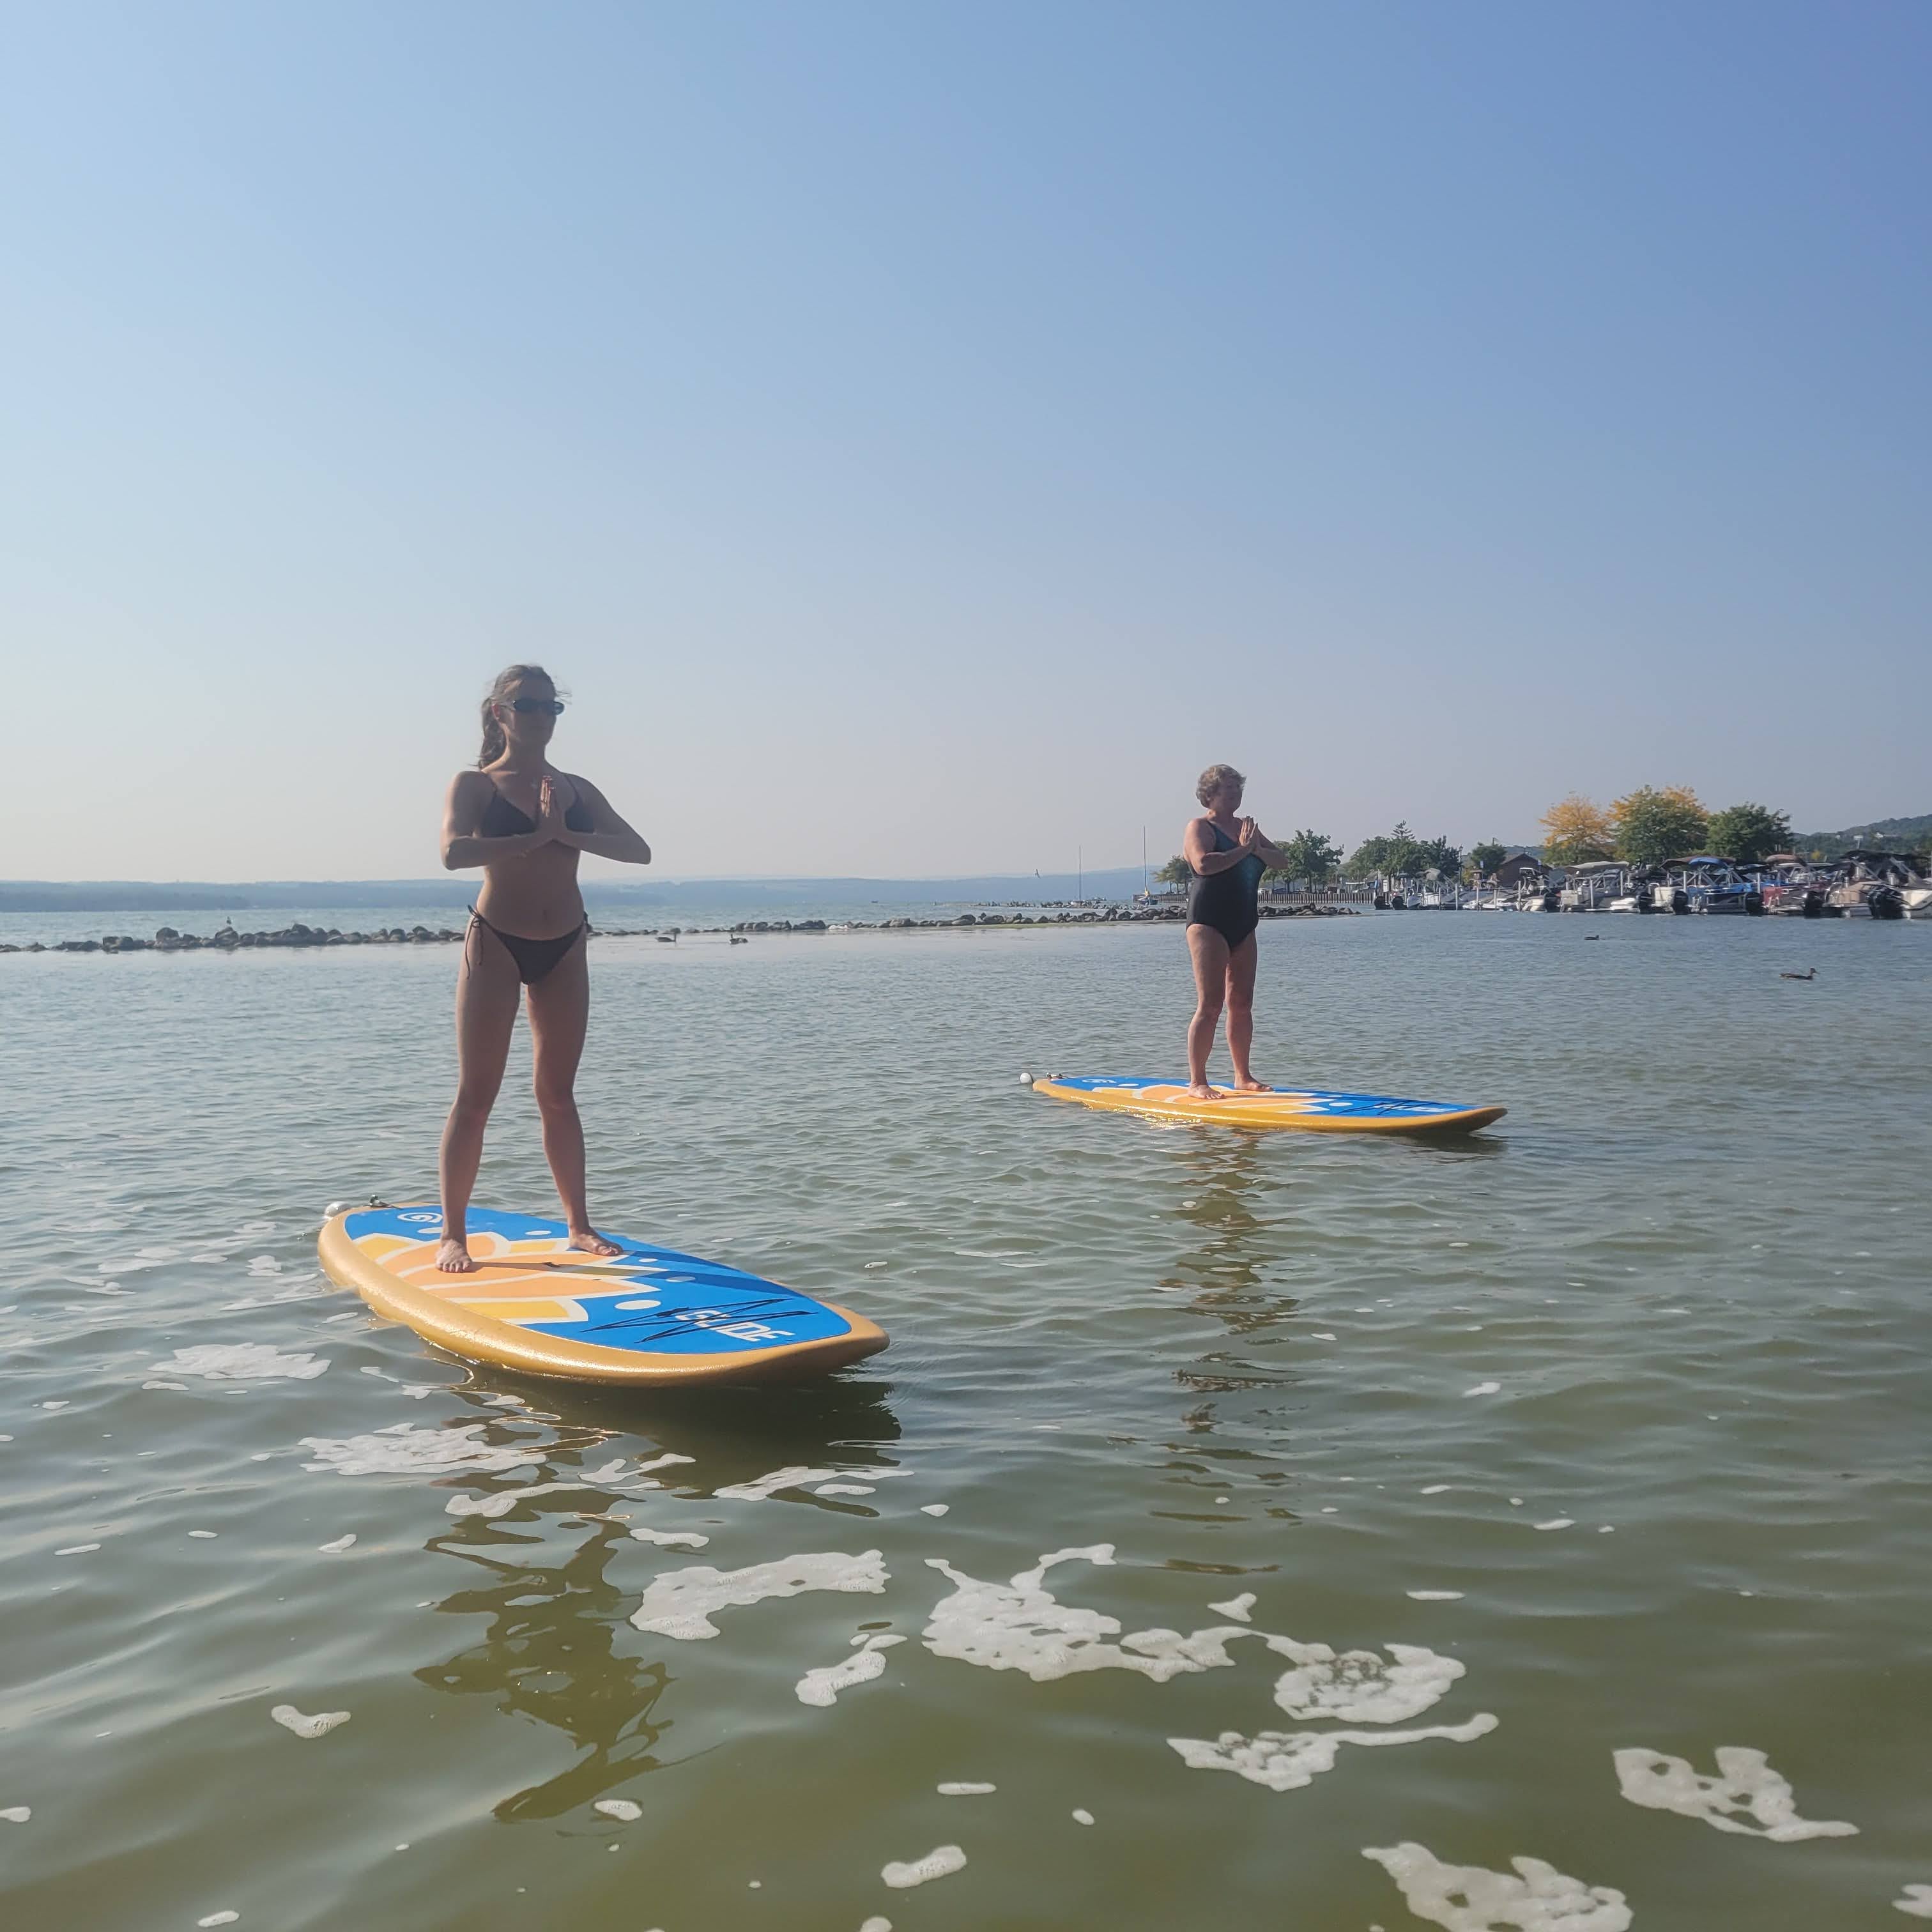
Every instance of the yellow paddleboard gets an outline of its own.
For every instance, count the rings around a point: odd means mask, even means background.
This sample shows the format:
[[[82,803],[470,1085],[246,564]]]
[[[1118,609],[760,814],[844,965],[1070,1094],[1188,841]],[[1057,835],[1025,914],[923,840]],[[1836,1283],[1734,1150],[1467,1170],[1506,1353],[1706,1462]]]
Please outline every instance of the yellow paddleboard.
[[[330,1214],[317,1241],[320,1261],[332,1280],[359,1293],[373,1307],[463,1358],[537,1373],[608,1384],[665,1386],[794,1379],[827,1372],[885,1348],[886,1334],[859,1314],[730,1268],[621,1236],[608,1236],[623,1250],[616,1258],[596,1258],[568,1248],[566,1225],[539,1217],[472,1208],[467,1218],[467,1244],[476,1270],[447,1274],[434,1265],[443,1223],[437,1207],[376,1205]]]
[[[1168,1120],[1261,1129],[1292,1129],[1317,1132],[1400,1133],[1474,1132],[1504,1116],[1505,1107],[1405,1099],[1334,1090],[1280,1089],[1251,1094],[1217,1086],[1213,1101],[1191,1097],[1184,1083],[1133,1077],[1054,1076],[1026,1078],[1036,1092],[1088,1106]]]

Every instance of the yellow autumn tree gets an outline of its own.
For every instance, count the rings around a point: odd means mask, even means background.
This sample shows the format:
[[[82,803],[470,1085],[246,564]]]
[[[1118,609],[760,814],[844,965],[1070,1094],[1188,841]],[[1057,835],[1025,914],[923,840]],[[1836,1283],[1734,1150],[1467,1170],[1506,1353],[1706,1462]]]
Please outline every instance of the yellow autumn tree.
[[[1551,863],[1570,865],[1610,859],[1615,854],[1615,832],[1610,814],[1595,802],[1574,793],[1550,807],[1540,821],[1544,833],[1544,855]]]

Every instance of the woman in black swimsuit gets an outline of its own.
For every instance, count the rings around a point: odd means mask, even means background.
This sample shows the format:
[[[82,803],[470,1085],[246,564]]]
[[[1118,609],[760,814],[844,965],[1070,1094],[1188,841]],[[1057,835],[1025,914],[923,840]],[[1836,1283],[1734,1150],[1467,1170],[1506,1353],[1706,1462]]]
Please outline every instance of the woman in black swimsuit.
[[[649,864],[650,848],[587,781],[558,772],[545,756],[562,704],[542,667],[514,664],[499,675],[482,706],[483,744],[478,768],[458,773],[448,792],[441,851],[447,869],[482,866],[485,875],[464,944],[456,1002],[460,1086],[442,1138],[440,1166],[444,1233],[437,1265],[448,1272],[471,1271],[465,1223],[489,1115],[502,1077],[520,990],[526,1000],[534,1044],[534,1083],[545,1151],[567,1219],[572,1246],[599,1256],[620,1252],[592,1228],[586,1205],[584,1140],[573,1090],[587,1022],[589,989],[584,940],[589,928],[576,875],[582,852],[628,863]]]
[[[1189,899],[1187,933],[1197,989],[1197,1006],[1188,1030],[1189,1094],[1198,1100],[1221,1097],[1207,1079],[1207,1065],[1224,1004],[1236,1091],[1270,1091],[1252,1076],[1249,1061],[1252,1033],[1252,996],[1257,962],[1258,891],[1264,869],[1287,866],[1288,856],[1259,832],[1252,818],[1238,818],[1246,779],[1231,766],[1216,764],[1202,773],[1196,794],[1207,814],[1188,824],[1183,848],[1195,875]]]

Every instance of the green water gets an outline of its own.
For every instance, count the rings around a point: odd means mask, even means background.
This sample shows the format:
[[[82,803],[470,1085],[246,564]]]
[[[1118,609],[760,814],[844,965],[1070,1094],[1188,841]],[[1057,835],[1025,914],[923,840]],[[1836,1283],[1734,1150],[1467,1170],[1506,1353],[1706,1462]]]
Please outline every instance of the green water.
[[[443,1360],[320,1278],[312,1242],[329,1199],[424,1194],[450,1080],[452,951],[0,961],[0,1150],[8,1208],[1,1809],[0,1923],[108,1932],[171,1928],[553,1928],[594,1932],[1088,1928],[1319,1932],[1437,1924],[1610,1928],[1612,1915],[1419,1918],[1369,1849],[1414,1843],[1445,1862],[1509,1874],[1516,1856],[1623,1894],[1644,1932],[1902,1925],[1892,1901],[1932,1878],[1924,1767],[1932,1708],[1926,1226],[1928,933],[1916,926],[1393,915],[1265,929],[1256,1064],[1265,1076],[1510,1105],[1498,1127],[1454,1145],[1154,1126],[1034,1097],[1018,1072],[1172,1070],[1190,996],[1177,932],[918,934],[598,948],[584,1100],[602,1219],[860,1306],[892,1334],[887,1354],[813,1388],[658,1399],[550,1385]],[[1768,1840],[1624,1798],[1612,1752],[1639,1746],[1713,1772],[1720,1746],[1763,1751],[1804,1820],[1855,1824],[1857,1834]],[[719,1610],[702,1641],[634,1627],[645,1590],[685,1570],[876,1551],[882,1592],[815,1591]],[[1170,1738],[1457,1730],[1384,1748],[1346,1743],[1291,1790],[1187,1764]],[[1100,1612],[1102,1667],[1070,1672],[942,1572],[998,1584],[1061,1550],[1103,1545],[1114,1559],[1055,1563],[1022,1619]],[[541,1209],[548,1200],[520,1041],[479,1196]],[[530,1463],[342,1474],[359,1438],[525,1450]],[[245,1344],[328,1366],[307,1378],[208,1380],[176,1352]],[[878,1676],[813,1706],[795,1688],[866,1634],[900,1636]],[[1216,1639],[1226,1663],[1143,1674],[1184,1634],[1243,1628],[1214,1606],[1252,1594],[1252,1635]],[[1379,1657],[1291,1685],[1262,1635]],[[946,1844],[964,1868],[908,1890],[880,1874]],[[793,1465],[831,1473],[755,1500],[716,1495]],[[1409,1695],[1382,1683],[1391,1643],[1427,1652]],[[963,1628],[1042,1676],[944,1654]],[[271,1719],[280,1705],[350,1719],[306,1739]],[[598,1475],[477,1515],[484,1498]]]

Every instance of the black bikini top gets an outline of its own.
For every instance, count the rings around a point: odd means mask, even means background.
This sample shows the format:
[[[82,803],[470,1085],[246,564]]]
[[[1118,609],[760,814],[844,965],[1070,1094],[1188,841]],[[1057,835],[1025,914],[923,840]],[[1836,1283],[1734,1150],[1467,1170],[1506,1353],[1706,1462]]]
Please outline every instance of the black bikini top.
[[[492,798],[482,816],[478,836],[489,838],[526,835],[536,830],[536,822],[497,789],[492,781]],[[593,818],[584,802],[580,790],[563,816],[566,828],[583,834],[595,831]]]

